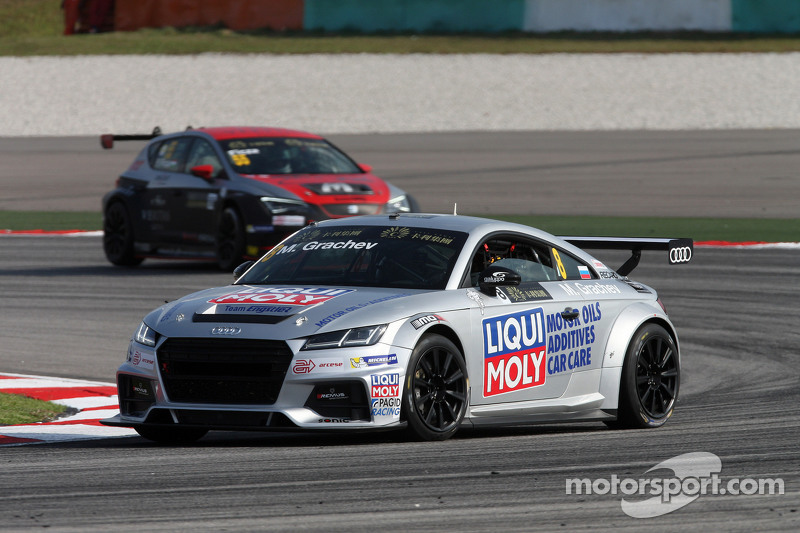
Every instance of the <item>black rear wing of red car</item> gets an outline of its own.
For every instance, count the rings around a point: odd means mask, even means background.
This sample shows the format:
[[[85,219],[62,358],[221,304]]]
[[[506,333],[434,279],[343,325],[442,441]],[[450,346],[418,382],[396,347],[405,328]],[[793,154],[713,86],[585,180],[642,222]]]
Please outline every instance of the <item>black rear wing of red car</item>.
[[[643,250],[662,250],[668,252],[668,260],[670,264],[682,264],[687,263],[691,260],[693,253],[693,239],[689,238],[637,238],[615,237],[560,237],[564,240],[582,249],[623,250],[630,250],[632,255],[623,265],[616,270],[619,275],[626,276],[638,265]]]
[[[125,135],[111,134],[102,134],[100,137],[101,146],[105,149],[112,149],[115,141],[135,141],[150,140],[159,136],[162,135],[162,130],[157,125],[150,134],[129,134]]]

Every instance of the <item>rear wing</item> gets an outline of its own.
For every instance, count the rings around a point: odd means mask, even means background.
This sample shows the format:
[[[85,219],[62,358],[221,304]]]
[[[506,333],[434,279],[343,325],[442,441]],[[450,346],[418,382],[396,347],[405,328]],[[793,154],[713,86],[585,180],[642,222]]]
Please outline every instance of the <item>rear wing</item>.
[[[679,238],[675,239],[663,238],[636,238],[614,237],[560,237],[564,240],[582,249],[626,250],[630,250],[632,255],[623,265],[616,270],[619,275],[626,276],[638,265],[642,250],[663,250],[668,252],[668,260],[670,264],[680,264],[687,263],[691,260],[693,253],[693,240],[689,238]]]
[[[133,141],[150,140],[159,136],[162,135],[162,130],[157,125],[150,134],[114,135],[116,134],[102,134],[100,137],[101,146],[105,149],[112,149],[115,141]]]

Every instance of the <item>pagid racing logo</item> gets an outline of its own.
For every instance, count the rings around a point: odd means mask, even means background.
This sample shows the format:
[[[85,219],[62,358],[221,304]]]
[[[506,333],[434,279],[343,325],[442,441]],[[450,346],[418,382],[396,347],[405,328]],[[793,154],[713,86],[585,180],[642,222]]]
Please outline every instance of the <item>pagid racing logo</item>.
[[[382,416],[392,416],[397,417],[400,415],[401,405],[401,398],[375,398],[371,400],[371,413],[373,417]]]
[[[484,377],[483,396],[487,397],[539,386],[545,384],[547,353],[544,313],[541,308],[523,312],[485,319],[482,323],[484,335]]]

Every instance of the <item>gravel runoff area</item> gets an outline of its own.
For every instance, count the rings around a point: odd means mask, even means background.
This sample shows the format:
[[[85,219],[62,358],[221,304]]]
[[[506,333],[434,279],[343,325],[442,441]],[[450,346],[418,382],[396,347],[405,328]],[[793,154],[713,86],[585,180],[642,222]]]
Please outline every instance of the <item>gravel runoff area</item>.
[[[800,128],[800,53],[778,54],[720,54],[606,55],[582,54],[522,55],[391,55],[369,54],[335,55],[204,54],[189,56],[103,56],[0,58],[0,136],[95,135],[102,132],[146,132],[159,124],[164,131],[223,124],[270,125],[330,133],[534,130],[643,130]]]

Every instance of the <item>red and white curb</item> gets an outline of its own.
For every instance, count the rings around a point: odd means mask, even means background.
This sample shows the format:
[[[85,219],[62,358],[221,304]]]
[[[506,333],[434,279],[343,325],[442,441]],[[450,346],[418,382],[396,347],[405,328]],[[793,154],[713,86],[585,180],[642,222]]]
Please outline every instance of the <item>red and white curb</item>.
[[[29,230],[14,230],[4,229],[0,231],[0,236],[22,236],[26,237],[35,236],[54,236],[77,237],[95,237],[104,235],[102,230],[43,230],[39,229]]]
[[[0,447],[49,442],[60,442],[132,436],[137,435],[134,429],[102,426],[98,420],[115,416],[119,411],[117,389],[114,384],[81,380],[14,374],[0,374],[0,392],[21,395],[45,401],[49,401],[75,409],[77,413],[48,422],[20,425],[0,426]]]

